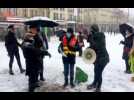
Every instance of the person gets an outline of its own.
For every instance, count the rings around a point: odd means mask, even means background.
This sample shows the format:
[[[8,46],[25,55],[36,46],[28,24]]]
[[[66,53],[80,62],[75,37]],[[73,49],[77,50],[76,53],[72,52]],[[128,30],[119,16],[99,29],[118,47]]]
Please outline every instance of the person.
[[[80,46],[79,55],[81,58],[82,54],[82,47],[84,47],[84,43],[83,38],[84,38],[82,34],[82,32],[79,32],[78,38],[79,46]]]
[[[94,79],[93,83],[88,85],[87,88],[88,89],[92,89],[96,92],[100,92],[101,91],[102,79],[102,74],[105,67],[109,61],[109,55],[106,49],[106,45],[105,36],[103,32],[99,32],[99,28],[97,24],[93,24],[90,29],[91,29],[91,32],[88,37],[88,40],[87,40],[90,44],[90,48],[94,49],[96,53],[97,57],[96,56],[96,60],[94,64]]]
[[[49,55],[49,53],[45,50],[43,48],[43,42],[38,34],[38,27],[36,25],[32,25],[28,28],[30,28],[30,32],[25,34],[24,39],[24,41],[22,43],[22,48],[26,63],[26,74],[29,78],[29,92],[33,92],[35,89],[35,88],[39,86],[38,82],[38,78],[39,76],[40,70],[42,67],[42,61],[43,61],[42,59],[44,55]]]
[[[38,31],[40,34],[39,33],[41,40],[42,38],[43,44],[43,46],[44,50],[48,50],[49,49],[48,45],[48,41],[45,33],[44,32],[40,32],[40,29],[38,29]],[[44,75],[43,72],[44,74],[44,69],[43,60],[44,56],[42,56],[42,67],[41,65],[40,69],[41,67],[40,72],[39,76],[40,74],[40,79],[41,81],[45,81]],[[48,56],[51,57],[51,55]]]
[[[12,69],[12,66],[14,61],[14,57],[15,55],[19,68],[21,73],[25,72],[25,71],[22,67],[20,58],[18,46],[22,47],[21,46],[19,42],[18,42],[16,37],[15,34],[15,30],[14,25],[9,25],[8,28],[9,32],[8,30],[8,33],[5,37],[5,46],[8,53],[9,58],[10,56],[9,67],[9,73],[10,75],[14,75],[14,73]]]
[[[132,48],[134,44],[134,38],[133,29],[132,28],[128,28],[130,29],[126,30],[126,34],[125,39],[124,41],[119,41],[121,42],[119,43],[124,45],[123,54],[122,58],[125,60],[126,68],[125,73],[130,74],[131,73],[130,68],[128,61],[129,59],[129,55],[131,54],[133,49]]]
[[[75,87],[74,80],[74,67],[76,60],[75,62],[76,56],[76,51],[79,51],[79,47],[77,38],[75,36],[72,28],[68,28],[66,33],[64,35],[62,39],[61,38],[61,43],[59,49],[58,47],[60,54],[63,50],[62,57],[62,58],[64,66],[64,84],[63,86],[64,88],[68,86],[68,80],[69,72],[70,74],[70,82],[71,88],[74,88]],[[70,72],[69,71],[70,68]]]

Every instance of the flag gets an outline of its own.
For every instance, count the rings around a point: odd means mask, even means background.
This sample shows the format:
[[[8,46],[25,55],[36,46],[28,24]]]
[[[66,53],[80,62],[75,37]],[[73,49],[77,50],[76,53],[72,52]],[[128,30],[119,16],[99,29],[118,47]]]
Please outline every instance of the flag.
[[[88,80],[88,76],[81,68],[77,67],[76,67],[75,80],[76,83],[78,84],[82,82],[86,82]]]

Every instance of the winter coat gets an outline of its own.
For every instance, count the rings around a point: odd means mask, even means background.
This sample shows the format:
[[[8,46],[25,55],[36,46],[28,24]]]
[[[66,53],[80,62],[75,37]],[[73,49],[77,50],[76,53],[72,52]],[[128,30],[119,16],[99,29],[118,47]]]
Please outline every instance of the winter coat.
[[[109,62],[109,55],[106,49],[106,46],[105,37],[104,33],[100,32],[95,32],[91,34],[88,36],[88,42],[90,42],[90,48],[94,49],[96,53],[97,58],[96,59],[95,63],[104,63],[104,65]]]
[[[122,58],[124,59],[128,59],[130,57],[128,56],[131,49],[133,45],[134,35],[133,33],[132,35],[126,38],[125,37],[125,41],[121,42],[124,46],[123,50],[123,54]]]
[[[67,57],[63,56],[62,57],[64,65],[66,63],[68,63],[75,64],[76,60],[75,62],[76,56],[76,51],[79,51],[79,48],[78,41],[73,34],[70,39],[67,39],[66,35],[64,35],[61,43],[59,47],[60,48],[61,48],[64,53],[65,53]]]
[[[26,75],[30,75],[31,74],[32,76],[32,73],[38,73],[40,69],[42,66],[42,61],[44,54],[45,56],[47,52],[46,51],[42,49],[43,45],[43,43],[40,37],[38,36],[40,35],[37,35],[32,38],[25,38],[22,44],[22,48],[26,63]]]
[[[18,43],[16,36],[15,38],[15,33],[9,31],[7,35],[5,37],[5,46],[9,55],[9,56],[13,54],[15,53],[13,52],[18,52],[19,51],[18,46],[22,46]]]

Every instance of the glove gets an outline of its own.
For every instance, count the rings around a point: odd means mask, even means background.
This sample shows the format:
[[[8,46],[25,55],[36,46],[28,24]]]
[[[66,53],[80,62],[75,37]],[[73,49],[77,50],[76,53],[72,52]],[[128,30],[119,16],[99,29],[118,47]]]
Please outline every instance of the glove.
[[[120,41],[120,44],[124,44],[124,41]]]
[[[51,55],[48,51],[48,55],[50,59],[51,57]]]
[[[43,51],[44,56],[47,55],[45,56],[49,56],[49,58],[51,58],[51,54],[47,51]]]

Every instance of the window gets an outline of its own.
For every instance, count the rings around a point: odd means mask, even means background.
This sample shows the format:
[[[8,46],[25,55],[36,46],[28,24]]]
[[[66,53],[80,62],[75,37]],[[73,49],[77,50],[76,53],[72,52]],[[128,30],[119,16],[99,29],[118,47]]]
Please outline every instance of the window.
[[[58,20],[58,13],[54,13],[54,18],[52,19],[57,20]]]
[[[60,8],[60,11],[64,11],[64,8]]]
[[[60,14],[60,20],[64,20],[64,18],[63,14]]]
[[[72,21],[73,21],[73,15],[69,15],[69,20]]]
[[[58,8],[54,8],[54,10],[58,10]]]

